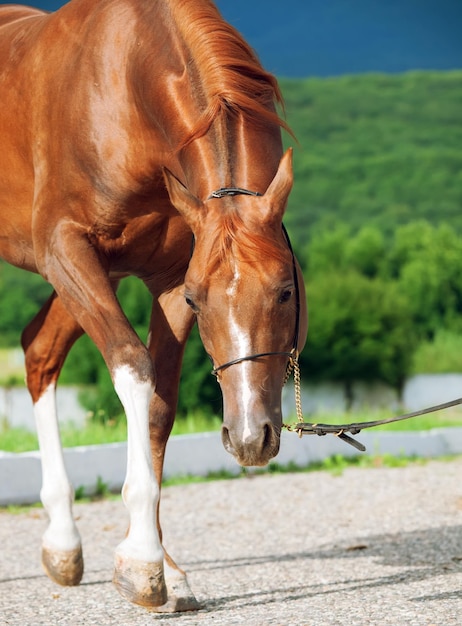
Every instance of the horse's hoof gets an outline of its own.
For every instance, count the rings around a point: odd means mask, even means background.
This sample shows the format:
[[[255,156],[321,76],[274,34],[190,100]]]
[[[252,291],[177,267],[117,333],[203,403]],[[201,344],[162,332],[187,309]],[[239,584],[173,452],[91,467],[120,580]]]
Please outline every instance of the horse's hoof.
[[[158,613],[173,613],[191,611],[196,611],[202,608],[200,604],[193,595],[189,597],[170,597],[166,603],[160,606],[151,608],[151,611]]]
[[[191,590],[185,576],[174,580],[167,580],[168,595],[168,599],[166,603],[160,606],[153,608],[152,610],[159,613],[171,613],[189,611],[195,611],[202,608],[200,604],[196,599]]]
[[[83,556],[81,546],[71,551],[53,550],[42,546],[42,554],[41,556],[43,569],[50,579],[63,586],[75,586],[79,584],[82,579],[84,568]]]
[[[164,581],[163,568],[163,562],[155,563],[144,562],[123,556],[116,555],[115,560],[115,568],[113,582],[120,594],[126,599],[132,603],[147,607],[156,607],[167,603],[167,589]]]

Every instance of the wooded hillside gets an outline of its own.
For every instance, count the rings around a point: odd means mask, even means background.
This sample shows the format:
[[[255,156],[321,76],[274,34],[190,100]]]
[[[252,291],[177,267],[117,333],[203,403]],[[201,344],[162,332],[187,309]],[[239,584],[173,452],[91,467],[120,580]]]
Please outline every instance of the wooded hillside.
[[[462,72],[414,72],[398,75],[365,75],[297,81],[282,81],[288,121],[301,144],[295,153],[295,184],[286,221],[298,243],[307,241],[312,226],[320,221],[329,224],[343,221],[356,229],[366,224],[377,226],[385,233],[391,234],[398,225],[423,218],[434,224],[448,222],[461,233],[462,227]]]

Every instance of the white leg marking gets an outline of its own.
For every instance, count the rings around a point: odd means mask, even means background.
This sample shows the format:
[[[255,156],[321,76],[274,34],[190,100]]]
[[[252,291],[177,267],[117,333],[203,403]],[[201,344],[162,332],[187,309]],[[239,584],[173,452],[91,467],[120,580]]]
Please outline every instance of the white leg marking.
[[[124,502],[129,512],[130,520],[129,534],[116,550],[119,555],[124,554],[131,558],[146,562],[159,562],[163,560],[163,552],[158,535],[156,521],[156,509],[159,496],[159,489],[153,472],[149,439],[149,404],[154,390],[151,381],[140,381],[129,366],[121,366],[114,373],[114,386],[126,412],[128,432],[127,448],[128,452],[126,477],[122,492]]]
[[[249,425],[249,409],[252,396],[252,391],[248,376],[249,363],[245,362],[239,364],[241,380],[241,390],[242,404],[244,419],[244,426],[242,438],[244,444],[252,434]],[[229,322],[232,329],[232,334],[235,339],[237,344],[237,356],[245,356],[249,354],[251,347],[248,335],[242,329],[236,321],[233,308],[230,304],[229,311]],[[231,298],[236,295],[240,278],[239,270],[235,269],[234,277],[226,291],[227,295]]]
[[[49,516],[50,522],[48,528],[43,537],[43,545],[52,550],[70,551],[79,547],[81,542],[72,514],[72,505],[74,496],[73,489],[69,482],[65,468],[57,416],[55,394],[55,387],[52,383],[34,405],[34,412],[41,455],[42,471],[42,479],[41,500]]]

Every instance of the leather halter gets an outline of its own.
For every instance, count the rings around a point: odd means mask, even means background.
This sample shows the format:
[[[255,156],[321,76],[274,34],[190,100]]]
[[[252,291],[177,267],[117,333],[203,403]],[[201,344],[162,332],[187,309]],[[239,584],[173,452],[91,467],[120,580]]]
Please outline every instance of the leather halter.
[[[228,188],[221,188],[211,193],[207,200],[214,199],[218,199],[222,198],[226,196],[245,195],[254,196],[262,196],[262,193],[252,191],[237,187],[232,187]]]
[[[283,233],[291,255],[296,301],[296,319],[294,336],[292,344],[292,349],[289,351],[272,351],[252,354],[234,359],[216,367],[212,370],[212,374],[219,378],[219,372],[232,366],[246,361],[250,361],[269,356],[285,356],[288,360],[286,380],[290,373],[294,363],[298,361],[298,345],[300,321],[300,291],[297,272],[295,257],[288,233],[283,223],[282,225]],[[213,192],[207,199],[219,199],[227,196],[246,195],[257,197],[262,195],[261,193],[237,187],[232,187],[228,188],[222,188]]]
[[[329,424],[304,422],[302,416],[300,393],[300,376],[298,362],[298,344],[300,317],[300,298],[298,278],[296,268],[295,257],[288,234],[282,223],[283,233],[292,256],[292,260],[296,299],[296,325],[292,350],[288,352],[267,352],[241,357],[214,368],[211,372],[218,377],[218,373],[223,369],[242,362],[268,356],[285,356],[289,359],[287,371],[286,380],[290,374],[292,368],[294,369],[295,391],[298,419],[298,424],[282,424],[288,431],[297,432],[300,438],[304,435],[314,435],[323,436],[327,434],[333,434],[362,452],[366,450],[364,445],[347,434],[356,435],[364,429],[394,422],[400,421],[441,410],[462,404],[462,398],[399,416],[380,420],[347,424]],[[212,193],[208,199],[239,195],[261,196],[260,192],[255,192],[240,188],[222,188]]]

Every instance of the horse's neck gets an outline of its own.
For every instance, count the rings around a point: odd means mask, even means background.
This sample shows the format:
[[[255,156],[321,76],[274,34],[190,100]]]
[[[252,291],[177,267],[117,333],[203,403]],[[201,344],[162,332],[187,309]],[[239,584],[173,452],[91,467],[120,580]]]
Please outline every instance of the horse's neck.
[[[256,128],[242,116],[234,120],[218,121],[205,136],[196,140],[178,156],[186,185],[198,198],[205,199],[215,190],[225,187],[239,187],[262,193],[266,191],[277,170],[282,151],[281,135],[279,129],[272,128],[266,129]]]
[[[185,81],[182,98],[171,96],[168,79],[165,84],[151,89],[152,94],[164,93],[167,86],[167,96],[150,101],[148,117],[158,140],[163,144],[159,153],[166,159],[162,164],[170,169],[198,198],[205,199],[215,190],[224,187],[244,187],[264,194],[276,172],[282,152],[282,143],[280,129],[274,125],[256,126],[253,120],[247,119],[244,113],[230,116],[220,115],[204,135],[194,140],[182,149],[178,148],[204,110],[193,98],[191,81]],[[158,132],[157,128],[162,128],[162,133]]]
[[[219,114],[207,133],[193,141],[182,150],[177,149],[195,127],[210,103],[203,82],[203,78],[191,56],[189,45],[183,38],[182,29],[172,24],[170,9],[157,6],[155,20],[152,5],[144,0],[138,0],[143,7],[151,6],[150,12],[141,24],[140,41],[151,42],[154,47],[147,56],[142,50],[137,59],[137,79],[143,93],[138,98],[152,126],[156,127],[157,138],[166,144],[163,151],[173,157],[167,164],[199,198],[204,198],[217,188],[229,186],[245,186],[263,192],[276,172],[282,151],[280,129],[275,125],[257,125],[243,113]],[[172,12],[176,2],[172,0]]]

